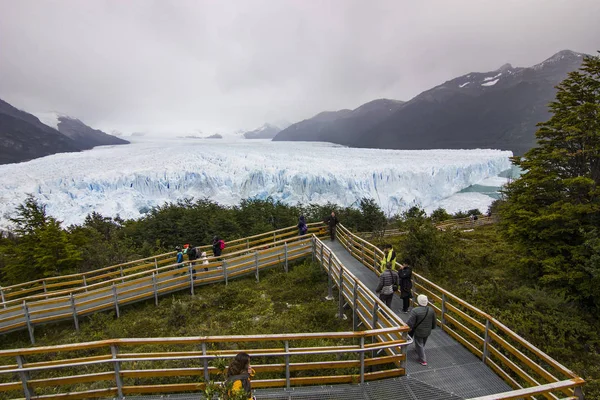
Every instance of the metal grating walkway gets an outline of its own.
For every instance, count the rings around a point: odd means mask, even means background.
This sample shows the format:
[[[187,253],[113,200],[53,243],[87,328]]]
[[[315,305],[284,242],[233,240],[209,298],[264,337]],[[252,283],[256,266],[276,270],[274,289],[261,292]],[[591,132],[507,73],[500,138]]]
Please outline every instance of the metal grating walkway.
[[[278,389],[263,389],[255,390],[256,400],[339,400],[356,399],[369,400],[392,399],[415,400],[463,400],[459,397],[409,377],[402,377],[376,381],[355,385],[345,384],[341,385],[301,387],[288,390]],[[181,394],[165,396],[126,396],[125,400],[199,400],[203,397],[198,394]]]
[[[423,366],[419,363],[415,352],[412,347],[408,349],[406,367],[407,377],[421,382],[446,393],[458,396],[462,398],[470,398],[498,393],[512,390],[513,389],[478,358],[439,328],[432,331],[425,347],[428,366]],[[347,269],[374,291],[377,286],[379,278],[370,270],[353,257],[340,243],[327,241],[326,245],[330,248]],[[402,302],[398,296],[393,296],[392,309],[398,313],[402,308]],[[400,318],[406,320],[409,315],[399,313]]]

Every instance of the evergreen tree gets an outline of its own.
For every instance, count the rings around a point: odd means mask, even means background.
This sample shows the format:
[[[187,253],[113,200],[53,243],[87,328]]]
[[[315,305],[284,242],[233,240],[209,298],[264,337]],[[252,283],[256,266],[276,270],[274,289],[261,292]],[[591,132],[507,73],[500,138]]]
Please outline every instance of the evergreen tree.
[[[522,159],[513,158],[513,163],[526,171],[520,178],[507,185],[505,190],[506,202],[499,207],[504,230],[515,246],[522,247],[526,255],[521,263],[526,277],[550,286],[571,298],[596,307],[600,307],[600,270],[598,238],[596,229],[600,221],[600,57],[589,57],[584,60],[581,69],[572,73],[558,86],[556,100],[550,104],[551,118],[546,122],[538,124],[539,128],[536,134],[539,146],[526,153]]]

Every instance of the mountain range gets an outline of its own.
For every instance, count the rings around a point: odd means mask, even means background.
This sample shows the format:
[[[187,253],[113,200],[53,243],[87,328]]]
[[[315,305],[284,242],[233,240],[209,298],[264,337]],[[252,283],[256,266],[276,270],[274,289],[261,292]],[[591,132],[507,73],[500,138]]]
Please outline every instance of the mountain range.
[[[292,125],[277,134],[274,141],[326,141],[353,147],[399,149],[451,149],[492,148],[511,151],[519,156],[535,145],[536,124],[549,119],[548,104],[554,100],[556,92],[555,86],[567,77],[568,73],[579,68],[585,55],[564,49],[543,62],[527,68],[515,67],[507,63],[496,70],[484,73],[474,72],[455,78],[422,93],[407,102],[384,99],[374,100],[355,109],[320,113],[311,118]]]
[[[129,142],[90,127],[79,120],[68,116],[56,113],[49,113],[39,114],[40,118],[21,110],[0,99],[0,164],[4,164],[20,162],[57,153],[68,152],[75,152],[93,148],[100,145],[128,144]]]
[[[278,133],[282,131],[282,128],[270,123],[267,123],[254,130],[245,132],[243,134],[244,139],[273,139]]]

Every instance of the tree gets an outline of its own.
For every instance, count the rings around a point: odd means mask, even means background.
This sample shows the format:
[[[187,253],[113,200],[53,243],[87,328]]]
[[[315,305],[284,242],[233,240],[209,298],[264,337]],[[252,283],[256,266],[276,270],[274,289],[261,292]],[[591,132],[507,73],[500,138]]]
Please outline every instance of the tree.
[[[45,277],[76,272],[81,258],[81,254],[70,240],[69,235],[61,227],[59,221],[46,214],[45,206],[39,203],[30,194],[23,204],[17,207],[16,215],[9,219],[15,224],[15,237],[4,242],[0,250],[3,255],[3,276],[9,284],[13,284]]]
[[[454,242],[452,233],[439,230],[426,215],[425,211],[417,207],[412,207],[401,215],[399,223],[400,229],[407,232],[400,246],[399,253],[401,255],[400,260],[407,263],[418,270],[441,269],[447,264],[451,262],[451,248]]]
[[[538,146],[527,152],[522,159],[514,157],[511,161],[526,172],[518,179],[508,184],[504,190],[506,201],[499,206],[503,230],[514,245],[522,248],[526,253],[521,266],[527,277],[549,286],[570,298],[589,306],[600,307],[600,289],[591,290],[590,283],[597,289],[600,285],[600,268],[597,262],[600,248],[597,244],[596,228],[600,222],[600,57],[589,57],[584,59],[581,69],[571,73],[557,88],[556,100],[550,104],[551,118],[546,122],[538,124],[539,128],[536,134]]]

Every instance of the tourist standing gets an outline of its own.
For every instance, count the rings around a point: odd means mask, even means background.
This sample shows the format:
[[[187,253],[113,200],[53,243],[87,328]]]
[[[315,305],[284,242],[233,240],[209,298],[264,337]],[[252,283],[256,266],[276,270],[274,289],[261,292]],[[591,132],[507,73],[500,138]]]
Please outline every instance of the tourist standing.
[[[253,378],[255,374],[254,370],[250,365],[250,357],[248,353],[242,352],[237,354],[230,364],[227,371],[227,382],[232,382],[232,386],[229,395],[242,392],[246,395],[249,400],[253,399],[251,391],[251,378]]]
[[[402,313],[408,313],[408,309],[410,304],[410,300],[412,297],[412,268],[408,265],[400,264],[398,273],[400,280],[399,288],[400,290],[400,296],[403,302]]]
[[[379,283],[375,291],[375,292],[379,294],[379,298],[385,303],[387,307],[391,307],[392,302],[394,293],[398,288],[399,281],[399,277],[396,271],[391,269],[391,264],[389,264],[385,271],[379,276]]]
[[[415,344],[415,349],[417,353],[420,363],[425,366],[427,365],[426,357],[424,349],[426,343],[429,336],[436,325],[436,319],[435,312],[432,308],[428,306],[428,299],[426,295],[421,294],[417,298],[418,307],[413,308],[406,323],[411,329],[412,336]]]
[[[383,252],[384,252],[384,256],[381,261],[381,272],[384,272],[389,264],[391,265],[391,269],[396,270],[396,254],[391,244],[385,244]]]
[[[331,241],[334,241],[336,236],[336,227],[339,222],[338,218],[336,216],[334,211],[332,211],[330,215],[324,220],[324,223],[328,225],[331,239]]]
[[[301,236],[307,233],[308,229],[308,227],[306,223],[304,215],[300,215],[299,220],[298,227],[299,231],[299,235]]]

